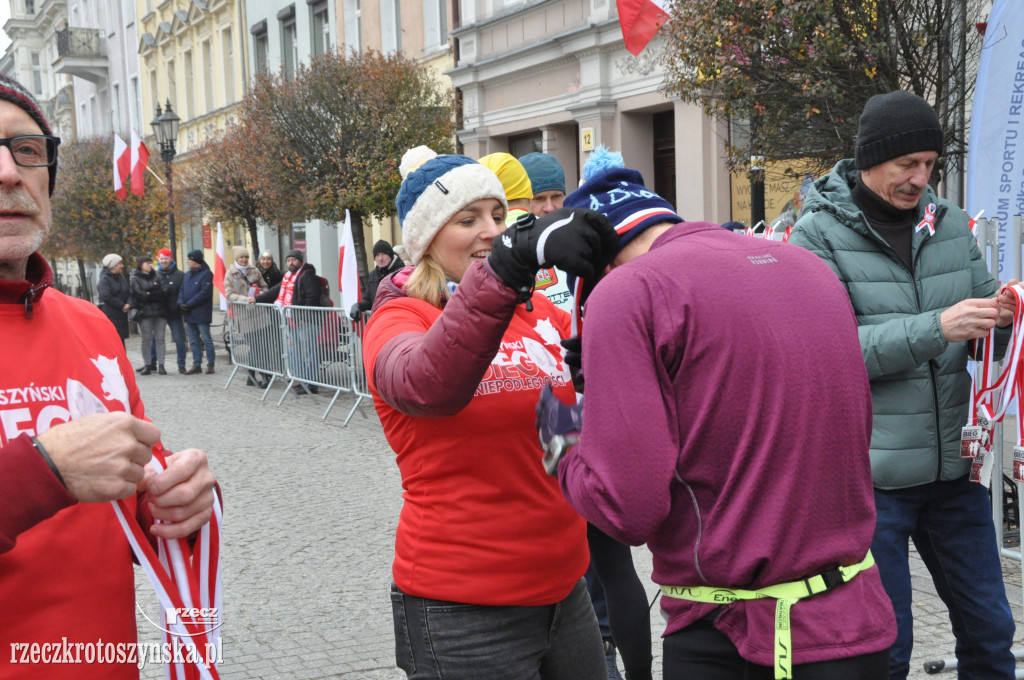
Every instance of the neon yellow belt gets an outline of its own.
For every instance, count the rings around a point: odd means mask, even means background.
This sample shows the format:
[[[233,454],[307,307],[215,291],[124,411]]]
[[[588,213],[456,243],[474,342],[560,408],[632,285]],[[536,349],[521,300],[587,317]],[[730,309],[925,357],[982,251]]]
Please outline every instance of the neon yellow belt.
[[[755,590],[748,590],[711,587],[686,587],[661,585],[661,592],[668,597],[703,603],[724,605],[740,600],[749,600],[770,598],[777,600],[775,621],[774,654],[776,680],[787,680],[792,678],[791,659],[792,653],[790,615],[790,609],[795,602],[829,590],[849,581],[855,576],[875,564],[872,554],[869,550],[864,559],[857,564],[846,566],[797,581],[770,586]]]

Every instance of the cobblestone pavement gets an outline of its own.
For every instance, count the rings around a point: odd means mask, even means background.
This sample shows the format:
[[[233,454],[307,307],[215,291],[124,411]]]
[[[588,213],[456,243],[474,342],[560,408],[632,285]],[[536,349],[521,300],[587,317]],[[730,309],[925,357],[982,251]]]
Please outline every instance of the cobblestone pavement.
[[[282,387],[275,386],[264,402],[258,389],[246,386],[243,372],[224,390],[232,367],[219,340],[217,371],[214,375],[179,376],[173,367],[173,343],[167,338],[170,375],[138,377],[148,416],[161,427],[164,443],[172,450],[193,446],[204,449],[223,490],[225,506],[222,557],[224,585],[223,658],[219,667],[223,680],[303,679],[397,680],[405,676],[394,667],[393,638],[388,591],[394,532],[401,504],[400,476],[371,404],[346,427],[341,426],[354,399],[343,395],[325,422],[321,418],[330,398],[288,395],[280,407],[276,406]],[[916,645],[910,678],[926,678],[921,664],[932,659],[952,658],[954,642],[945,613],[921,560],[912,552]],[[1007,588],[1021,640],[1022,602],[1020,562],[1004,560]],[[137,590],[141,609],[155,621],[160,607],[144,575],[137,569]],[[649,580],[651,561],[646,548],[636,548],[633,557],[651,598],[657,590]],[[139,614],[139,636],[143,642],[160,642],[158,631]],[[161,668],[150,665],[141,674],[147,680],[163,678]],[[664,624],[656,609],[651,622],[656,642]],[[140,366],[137,337],[127,343],[134,364]],[[660,644],[655,645],[655,677],[661,677]],[[949,672],[934,677],[955,677]]]

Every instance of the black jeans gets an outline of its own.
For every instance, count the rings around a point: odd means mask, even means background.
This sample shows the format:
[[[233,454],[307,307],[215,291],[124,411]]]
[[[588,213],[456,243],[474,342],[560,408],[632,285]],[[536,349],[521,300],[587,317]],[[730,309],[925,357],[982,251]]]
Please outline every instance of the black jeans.
[[[713,626],[715,611],[686,628],[664,638],[664,680],[774,680],[774,668],[753,664],[743,659],[729,638]],[[887,680],[889,676],[889,649],[871,654],[807,664],[795,664],[793,668],[793,680]]]
[[[397,665],[413,680],[607,680],[607,671],[598,625],[582,578],[566,598],[558,603],[545,606],[484,606],[434,600],[405,595],[392,583],[391,595],[395,632]]]

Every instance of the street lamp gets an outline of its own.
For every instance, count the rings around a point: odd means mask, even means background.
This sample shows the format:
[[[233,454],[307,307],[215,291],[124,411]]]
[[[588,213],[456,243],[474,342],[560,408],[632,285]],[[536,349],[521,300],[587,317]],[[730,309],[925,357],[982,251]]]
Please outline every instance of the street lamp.
[[[176,260],[177,250],[173,198],[173,176],[171,163],[176,153],[175,146],[180,119],[172,110],[169,98],[166,103],[166,110],[162,111],[158,102],[156,106],[156,114],[151,124],[160,148],[161,157],[165,164],[165,171],[168,187],[168,199],[170,246]]]

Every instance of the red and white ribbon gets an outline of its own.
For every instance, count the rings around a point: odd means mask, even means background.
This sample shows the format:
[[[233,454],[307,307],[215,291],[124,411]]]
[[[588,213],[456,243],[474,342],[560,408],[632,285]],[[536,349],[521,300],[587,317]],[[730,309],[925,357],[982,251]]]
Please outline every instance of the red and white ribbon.
[[[983,366],[981,389],[977,390],[975,409],[993,424],[1001,421],[1017,390],[1016,374],[1020,368],[1022,352],[1024,348],[1024,287],[1019,284],[1003,288],[1003,292],[1009,292],[1016,300],[1013,322],[1013,334],[1010,345],[1010,352],[1004,359],[1000,375],[992,383],[992,370],[996,328],[991,329],[985,343],[985,359]]]
[[[193,550],[186,539],[156,539],[159,555],[153,548],[145,532],[124,500],[112,502],[115,513],[136,557],[156,591],[163,613],[173,609],[179,613],[173,622],[164,619],[164,642],[172,649],[182,648],[186,663],[170,662],[164,666],[167,680],[220,680],[215,664],[219,646],[219,628],[222,611],[219,542],[222,513],[219,496],[215,487],[213,511],[210,521],[201,528]],[[150,465],[158,472],[167,469],[162,450],[155,449]],[[199,614],[203,610],[215,613],[213,622]]]
[[[916,226],[915,233],[920,231],[926,227],[929,231],[929,235],[935,235],[936,204],[930,203],[926,208],[922,221]]]
[[[985,211],[983,208],[979,213],[969,220],[969,227],[973,236],[978,240],[978,234],[977,225],[978,221]]]
[[[989,428],[989,434],[996,423],[1002,420],[1013,398],[1021,394],[1024,347],[1024,288],[1018,284],[1002,289],[1015,299],[1016,304],[1013,317],[1013,331],[1009,352],[1004,359],[999,376],[993,380],[994,366],[994,351],[996,328],[991,329],[986,339],[980,376],[976,379],[978,390],[972,385],[972,404],[969,425],[984,420]],[[975,460],[972,464],[971,480],[980,482],[988,486],[993,466],[993,457],[982,452],[982,460]],[[1021,426],[1021,414],[1018,406],[1018,432]],[[1015,459],[1018,453],[1019,446],[1014,449]]]

